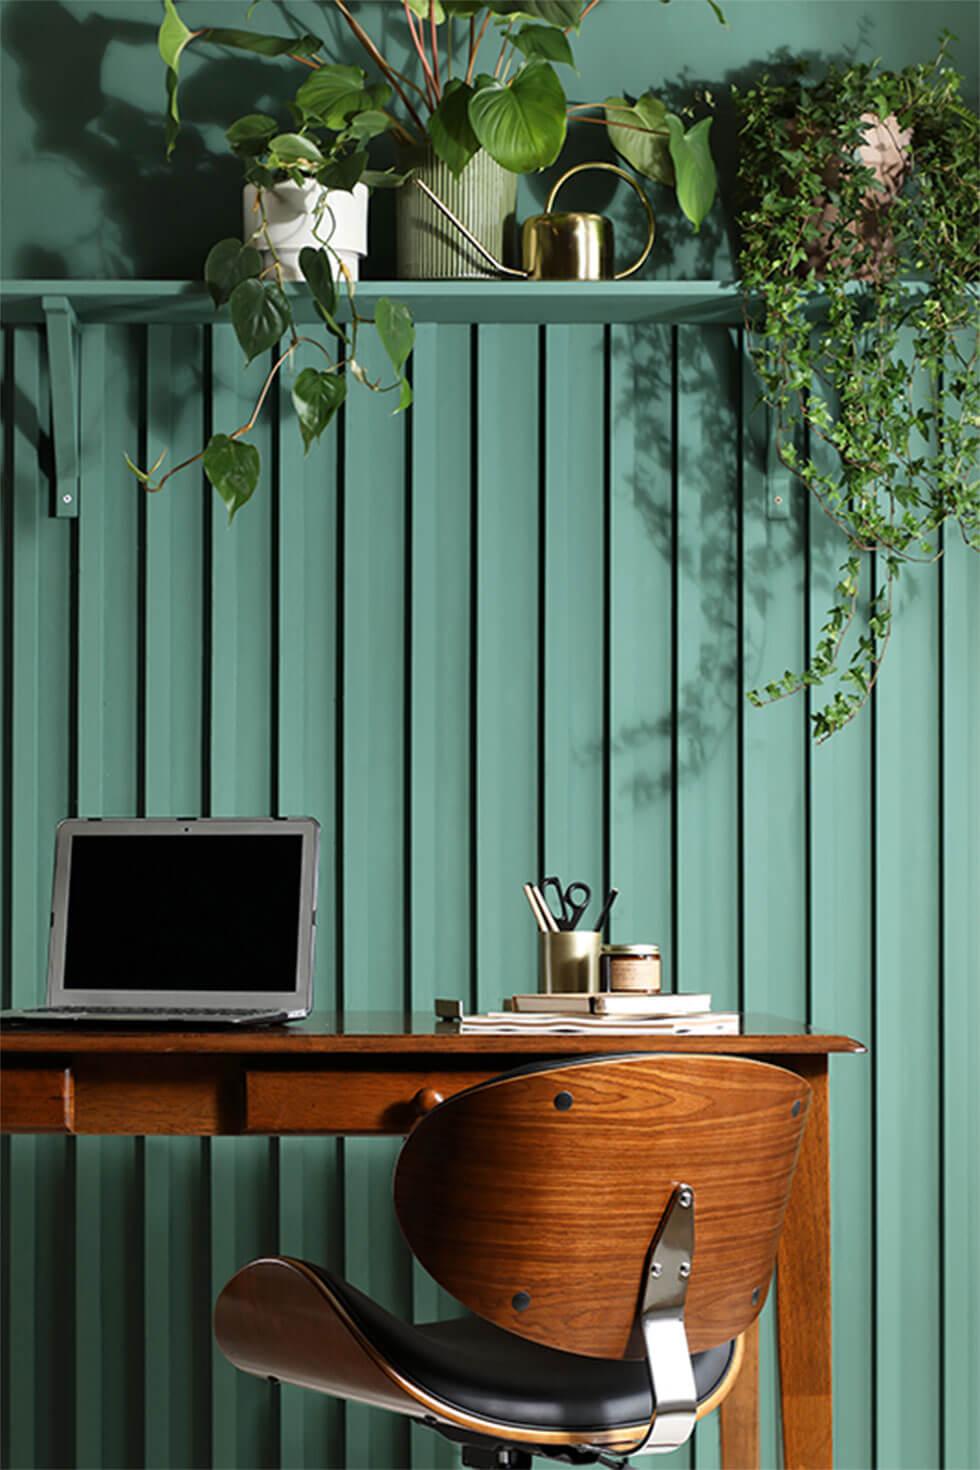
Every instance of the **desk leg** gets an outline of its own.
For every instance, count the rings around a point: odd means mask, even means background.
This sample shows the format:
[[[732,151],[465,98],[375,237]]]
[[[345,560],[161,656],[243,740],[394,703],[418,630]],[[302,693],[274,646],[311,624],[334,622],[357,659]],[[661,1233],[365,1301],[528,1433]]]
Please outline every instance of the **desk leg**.
[[[758,1317],[744,1333],[744,1354],[741,1368],[734,1386],[720,1406],[721,1470],[760,1470],[759,1399],[759,1325]]]
[[[827,1057],[794,1060],[794,1067],[810,1084],[813,1095],[778,1253],[778,1327],[784,1459],[786,1470],[828,1470],[833,1464],[829,1136]]]

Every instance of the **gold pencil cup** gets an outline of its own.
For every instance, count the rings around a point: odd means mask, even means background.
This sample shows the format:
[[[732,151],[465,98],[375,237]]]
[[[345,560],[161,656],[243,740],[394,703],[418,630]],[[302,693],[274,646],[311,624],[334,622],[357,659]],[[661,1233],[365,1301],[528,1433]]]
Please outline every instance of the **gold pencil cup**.
[[[539,993],[593,993],[599,990],[599,962],[602,940],[602,933],[590,931],[545,932],[539,935]]]

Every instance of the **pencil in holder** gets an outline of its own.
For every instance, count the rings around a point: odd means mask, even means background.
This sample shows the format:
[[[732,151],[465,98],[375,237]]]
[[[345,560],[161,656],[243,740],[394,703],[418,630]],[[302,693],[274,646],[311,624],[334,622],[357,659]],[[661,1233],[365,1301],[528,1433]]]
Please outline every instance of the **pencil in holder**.
[[[539,993],[596,993],[599,987],[599,960],[603,936],[597,931],[573,931],[540,933],[539,938],[539,970],[538,985]]]

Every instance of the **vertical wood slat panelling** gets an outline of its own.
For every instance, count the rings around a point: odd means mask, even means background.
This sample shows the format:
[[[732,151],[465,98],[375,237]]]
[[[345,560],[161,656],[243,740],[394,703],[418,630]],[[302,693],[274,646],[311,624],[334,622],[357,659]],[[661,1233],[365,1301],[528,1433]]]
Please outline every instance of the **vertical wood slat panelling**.
[[[405,1003],[406,844],[405,840],[406,590],[406,470],[408,418],[394,412],[393,396],[354,392],[345,409],[344,515],[343,782],[343,995],[348,1010],[366,1006],[400,1013]],[[392,1215],[390,1176],[398,1146],[392,1140],[353,1139],[344,1140],[345,1228],[345,1270],[350,1279],[397,1314],[410,1312],[411,1262]],[[408,1424],[395,1416],[373,1414],[359,1404],[346,1407],[348,1465],[370,1470],[376,1465],[408,1462]],[[385,361],[375,342],[364,342],[357,353],[372,380],[388,377]]]
[[[291,418],[288,377],[280,378],[279,418],[288,431],[278,434],[277,517],[277,644],[276,773],[277,815],[312,815],[320,822],[320,861],[314,989],[318,1004],[330,1010],[337,1005],[336,822],[335,797],[336,724],[337,530],[337,438],[328,439],[319,453],[306,454]],[[342,1178],[338,1143],[331,1139],[289,1138],[278,1142],[278,1249],[341,1270],[343,1262],[341,1219]],[[279,1449],[282,1470],[342,1462],[343,1410],[334,1400],[284,1385],[280,1388]]]
[[[78,525],[77,613],[75,628],[75,730],[77,815],[122,816],[137,810],[140,800],[139,501],[123,457],[142,418],[140,398],[145,336],[139,327],[104,327],[84,335],[81,370],[82,471],[79,494],[86,497],[88,514]],[[78,1138],[75,1143],[75,1450],[78,1467],[126,1466],[142,1453],[143,1395],[142,1364],[126,1348],[141,1324],[142,1254],[131,1245],[141,1232],[137,1185],[140,1143],[126,1138]]]
[[[941,821],[941,739],[940,584],[935,568],[923,568],[920,578],[903,577],[896,590],[894,615],[900,627],[875,690],[874,788],[876,831],[874,860],[875,974],[877,983],[874,1034],[877,1133],[875,1155],[876,1210],[880,1226],[876,1256],[876,1455],[885,1463],[910,1469],[941,1461],[941,1261],[942,1193],[940,1167]],[[887,1385],[909,1381],[914,1370],[927,1380],[924,1401],[916,1405],[909,1394],[893,1402]],[[892,978],[901,974],[915,978],[897,996]],[[909,1262],[914,1256],[933,1267],[910,1274]],[[898,343],[907,361],[911,352],[911,331]],[[929,446],[920,437],[911,452],[928,453]],[[916,1077],[915,1098],[909,1097],[909,1076]]]
[[[976,1467],[980,1452],[975,1383],[980,1348],[974,1239],[978,1207],[975,953],[980,811],[977,766],[980,577],[960,546],[903,601],[874,713],[814,751],[801,703],[748,710],[742,689],[795,664],[830,602],[838,546],[818,513],[767,516],[766,430],[749,419],[757,395],[737,332],[721,327],[423,325],[414,357],[416,409],[393,417],[391,398],[354,393],[338,428],[305,457],[284,383],[259,429],[263,482],[230,531],[213,493],[193,471],[144,502],[122,466],[122,450],[179,461],[207,428],[233,428],[248,415],[264,366],[244,369],[229,329],[85,327],[82,333],[82,487],[78,522],[50,519],[43,341],[32,327],[8,330],[4,592],[5,1000],[33,1004],[42,994],[53,826],[66,813],[311,812],[322,824],[317,1004],[427,1010],[438,991],[493,1005],[537,964],[519,881],[544,867],[620,886],[613,937],[660,939],[671,986],[711,989],[718,1004],[800,1015],[873,1042],[873,1058],[836,1062],[833,1086],[836,1432],[840,1466]],[[339,1466],[424,1470],[457,1464],[456,1450],[421,1427],[236,1374],[211,1346],[210,1306],[223,1281],[249,1256],[276,1247],[341,1269],[400,1313],[431,1319],[452,1305],[411,1262],[390,1213],[391,1141],[6,1139],[3,1462],[15,1470],[44,1466]],[[773,1316],[768,1306],[762,1334],[763,1466],[780,1464]],[[674,1465],[717,1466],[717,1427],[708,1419]],[[46,1384],[67,1383],[68,1414],[49,1415]]]
[[[543,328],[544,437],[543,608],[541,687],[543,726],[540,803],[543,815],[542,873],[587,881],[595,900],[584,921],[593,922],[603,894],[605,732],[603,727],[605,566],[604,441],[604,347],[602,327],[558,326]]]
[[[513,976],[536,974],[536,937],[520,887],[540,866],[539,798],[540,550],[539,334],[533,326],[502,327],[493,325],[478,328],[476,428],[477,512],[475,556],[476,808],[473,861],[476,944],[476,1001],[481,1009],[497,1008]]]
[[[273,560],[272,524],[274,500],[270,487],[271,436],[267,419],[255,429],[252,437],[263,456],[264,473],[261,491],[233,527],[227,525],[227,513],[217,497],[210,493],[209,681],[210,722],[207,758],[209,814],[271,813],[274,795],[272,698]],[[210,1302],[243,1261],[276,1248],[276,1216],[274,1174],[275,1144],[260,1138],[216,1138],[210,1142]],[[277,1458],[276,1398],[271,1385],[235,1371],[215,1346],[212,1350],[211,1456],[216,1470],[234,1470],[243,1463],[258,1467],[274,1465]],[[217,433],[247,421],[267,365],[259,359],[246,370],[230,326],[212,328],[212,422]]]
[[[210,1344],[194,1302],[206,1281],[206,1217],[203,1183],[204,1144],[197,1139],[146,1138],[142,1152],[144,1384],[144,1462],[148,1470],[201,1463],[208,1449],[201,1425],[206,1417]],[[203,685],[200,660],[204,636],[203,582],[204,478],[190,475],[174,494],[145,496],[143,507],[145,573],[143,583],[143,806],[145,815],[199,815],[202,810]],[[200,327],[148,327],[146,370],[146,459],[151,463],[165,447],[169,463],[178,463],[198,450],[205,427],[203,408],[204,339]]]
[[[471,871],[461,856],[469,851],[472,806],[470,648],[472,634],[470,584],[472,493],[471,473],[472,333],[468,326],[437,327],[420,325],[411,364],[416,398],[411,421],[411,499],[408,556],[410,627],[408,698],[409,769],[408,928],[408,975],[412,1009],[431,1013],[433,1000],[449,987],[468,1000],[472,921]],[[456,1303],[416,1264],[412,1272],[412,1308],[415,1321],[434,1321],[459,1313]],[[418,1470],[455,1466],[459,1456],[449,1442],[416,1424],[411,1429],[411,1465]]]
[[[809,934],[812,1022],[817,1027],[870,1040],[873,1024],[873,720],[858,720],[812,752],[808,796],[810,841]],[[863,1057],[852,1067],[834,1069],[831,1150],[834,1170],[832,1207],[833,1350],[836,1381],[849,1387],[835,1396],[835,1445],[839,1470],[865,1470],[874,1463],[874,1157],[873,1058]],[[840,539],[823,511],[811,505],[808,524],[810,643],[816,639],[832,604],[843,554]],[[831,471],[832,455],[820,442],[810,441],[810,455]],[[815,706],[823,691],[815,690],[812,697]]]
[[[673,624],[672,585],[674,504],[672,468],[672,328],[664,326],[611,327],[609,353],[609,406],[610,508],[608,672],[609,879],[620,890],[609,928],[613,943],[646,940],[661,944],[665,986],[673,987],[673,931],[672,788],[674,744],[671,735]]]
[[[740,987],[743,1006],[750,1012],[807,1015],[806,894],[806,707],[800,698],[777,703],[760,715],[740,694],[784,669],[800,667],[805,656],[805,614],[802,517],[806,508],[796,496],[783,519],[773,501],[780,487],[769,480],[767,456],[771,425],[742,342],[738,345],[741,404],[741,535],[739,585],[742,644],[736,693],[741,716],[740,830],[741,942]],[[760,1323],[761,1448],[765,1464],[775,1463],[780,1441],[779,1394],[775,1304],[779,1283],[775,1283]]]
[[[11,458],[4,475],[4,525],[9,549],[4,559],[11,580],[5,608],[7,740],[10,765],[4,780],[9,797],[9,909],[2,920],[7,988],[11,1005],[34,1005],[43,999],[54,826],[68,811],[70,796],[70,719],[71,537],[64,535],[64,524],[49,518],[49,480],[39,463],[38,445],[50,443],[49,394],[41,333],[34,329],[5,334],[11,381],[5,406],[11,414],[4,445]],[[28,1137],[9,1139],[3,1229],[8,1251],[4,1361],[7,1386],[3,1431],[5,1460],[10,1466],[67,1463],[72,1454],[70,1413],[53,1417],[38,1386],[45,1381],[71,1382],[70,1323],[63,1322],[63,1300],[71,1288],[72,1232],[67,1194],[71,1169],[70,1144],[58,1138]]]
[[[966,1470],[980,1463],[980,1325],[980,1288],[977,1284],[977,1236],[980,1231],[980,1170],[975,1165],[980,1126],[980,1068],[976,1065],[980,1027],[980,994],[976,982],[977,957],[980,952],[980,909],[975,898],[980,890],[980,762],[976,759],[980,721],[980,678],[970,674],[980,663],[980,585],[969,550],[955,534],[948,538],[942,569],[943,634],[942,645],[942,836],[942,1039],[943,1225],[943,1431],[945,1462],[953,1470]]]

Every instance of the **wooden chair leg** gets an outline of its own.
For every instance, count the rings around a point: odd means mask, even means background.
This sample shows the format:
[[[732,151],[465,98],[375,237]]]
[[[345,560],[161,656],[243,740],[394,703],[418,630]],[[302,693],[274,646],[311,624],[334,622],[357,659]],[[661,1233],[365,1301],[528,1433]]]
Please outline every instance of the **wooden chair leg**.
[[[759,1326],[757,1318],[744,1335],[744,1354],[741,1367],[733,1387],[720,1406],[721,1470],[760,1470],[759,1399]]]

